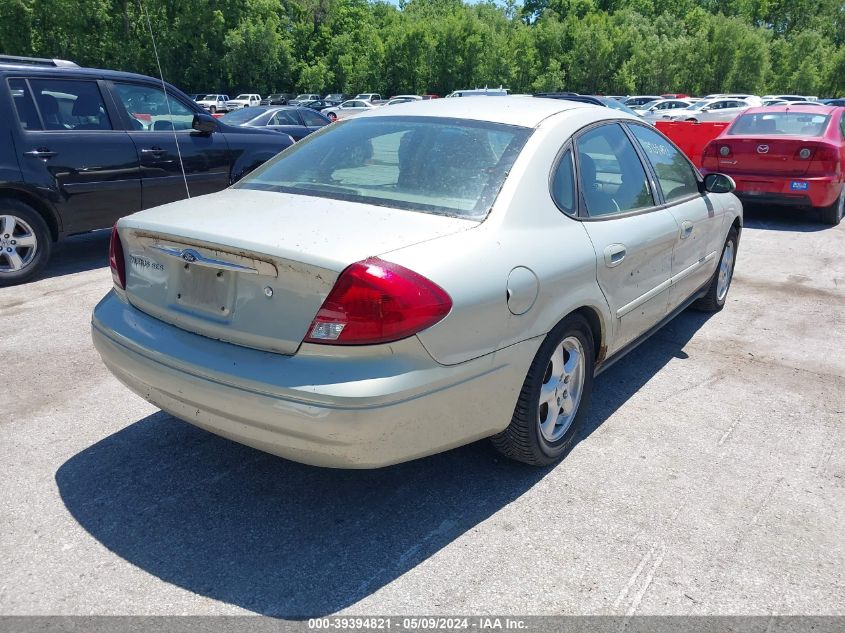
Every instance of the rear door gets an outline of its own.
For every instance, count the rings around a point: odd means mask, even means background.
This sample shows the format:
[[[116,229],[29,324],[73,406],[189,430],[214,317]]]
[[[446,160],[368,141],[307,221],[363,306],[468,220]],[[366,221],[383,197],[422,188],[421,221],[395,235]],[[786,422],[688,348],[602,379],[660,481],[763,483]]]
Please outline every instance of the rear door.
[[[192,197],[222,190],[230,184],[231,157],[225,136],[219,133],[203,134],[192,130],[193,117],[196,111],[173,94],[169,94],[169,104],[161,87],[145,83],[113,82],[111,86],[115,101],[122,110],[123,121],[134,144],[141,167],[143,208],[149,208],[187,197],[186,183]],[[183,177],[182,164],[185,172]]]
[[[94,79],[63,79],[44,77],[20,77],[7,80],[19,115],[15,128],[14,143],[24,180],[31,185],[53,193],[52,201],[60,215],[63,233],[76,233],[110,226],[120,217],[141,210],[141,184],[137,154],[132,141],[119,123],[115,124],[116,112],[103,93],[101,83]]]
[[[672,212],[657,206],[650,179],[631,140],[620,123],[608,123],[589,128],[575,138],[575,151],[580,193],[580,214],[595,250],[597,259],[597,280],[615,317],[616,332],[611,352],[632,341],[662,320],[668,312],[672,256],[679,229]]]
[[[674,217],[678,227],[677,238],[672,259],[669,304],[670,312],[683,303],[707,282],[715,269],[717,255],[720,254],[723,230],[724,212],[720,205],[714,205],[710,199],[700,191],[698,178],[692,165],[682,152],[651,127],[630,123],[628,127],[635,138],[652,173],[654,186],[660,201]]]

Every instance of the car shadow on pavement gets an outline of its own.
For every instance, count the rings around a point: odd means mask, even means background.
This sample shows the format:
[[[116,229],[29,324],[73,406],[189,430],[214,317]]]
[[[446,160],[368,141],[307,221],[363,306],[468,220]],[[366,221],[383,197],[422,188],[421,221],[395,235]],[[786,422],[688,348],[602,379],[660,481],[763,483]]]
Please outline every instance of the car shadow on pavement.
[[[290,462],[223,439],[159,412],[132,424],[72,457],[55,473],[59,492],[69,512],[94,538],[122,558],[165,581],[205,596],[273,617],[302,618],[331,614],[355,603],[409,571],[531,489],[550,472],[551,468],[533,468],[498,457],[487,440],[394,467],[365,471],[321,469]],[[683,347],[707,317],[687,312],[597,379],[593,403],[579,441],[583,441],[672,358],[683,357]]]
[[[54,244],[52,256],[46,268],[38,275],[36,279],[50,278],[82,272],[108,266],[108,253],[111,230],[99,230],[70,237]]]
[[[744,217],[744,227],[749,228],[780,231],[801,232],[807,233],[828,230],[832,227],[821,222],[817,211],[803,208],[744,203],[743,209]]]

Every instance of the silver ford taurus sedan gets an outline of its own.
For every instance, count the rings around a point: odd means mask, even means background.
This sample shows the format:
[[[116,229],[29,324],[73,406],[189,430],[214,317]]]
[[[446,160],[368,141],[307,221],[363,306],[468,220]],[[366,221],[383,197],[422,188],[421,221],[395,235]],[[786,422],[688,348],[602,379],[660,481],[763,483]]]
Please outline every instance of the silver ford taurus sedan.
[[[92,325],[94,343],[108,368],[133,391],[174,416],[233,440],[298,461],[322,466],[368,468],[402,462],[488,437],[504,455],[532,464],[549,464],[567,453],[587,411],[594,375],[693,302],[704,310],[721,310],[731,282],[743,213],[729,177],[712,173],[704,179],[678,149],[655,129],[620,111],[568,101],[505,97],[425,101],[380,108],[317,132],[289,148],[226,191],[147,210],[118,221],[109,252],[115,288],[95,307]]]

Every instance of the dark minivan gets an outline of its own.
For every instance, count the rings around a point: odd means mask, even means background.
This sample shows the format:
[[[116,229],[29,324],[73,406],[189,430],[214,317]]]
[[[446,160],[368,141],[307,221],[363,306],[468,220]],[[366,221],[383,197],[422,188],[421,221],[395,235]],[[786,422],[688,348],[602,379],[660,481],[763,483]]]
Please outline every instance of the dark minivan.
[[[53,242],[68,235],[109,227],[119,218],[146,208],[223,189],[294,142],[288,135],[261,129],[230,126],[213,118],[183,92],[167,84],[167,99],[160,80],[136,74],[78,67],[70,61],[4,57],[0,58],[0,131],[6,139],[0,146],[0,286],[22,283],[38,273],[48,262]]]

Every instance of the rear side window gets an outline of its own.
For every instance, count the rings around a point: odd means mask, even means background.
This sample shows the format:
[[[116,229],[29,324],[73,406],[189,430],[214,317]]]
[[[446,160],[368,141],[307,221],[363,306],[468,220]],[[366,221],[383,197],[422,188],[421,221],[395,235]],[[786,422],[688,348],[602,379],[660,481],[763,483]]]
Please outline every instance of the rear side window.
[[[561,158],[555,171],[552,181],[552,186],[551,191],[553,200],[559,208],[567,214],[574,215],[576,210],[575,185],[575,177],[571,150],[567,149]]]
[[[315,112],[308,109],[304,109],[300,111],[300,113],[306,126],[316,127],[317,126],[322,126],[326,125],[328,121]]]
[[[654,200],[649,187],[644,168],[633,145],[619,124],[606,124],[586,132],[577,139],[577,158],[579,166],[580,188],[590,216],[597,217],[625,213],[653,206]]]
[[[279,125],[298,126],[302,125],[295,111],[291,110],[279,110],[270,121],[268,125]]]
[[[112,130],[112,125],[106,110],[98,85],[95,81],[43,79],[30,79],[29,82],[43,122],[44,130]]]
[[[15,107],[18,119],[21,126],[24,130],[43,130],[41,122],[27,82],[23,79],[10,79],[8,83]]]
[[[675,200],[699,194],[698,181],[694,172],[687,159],[665,139],[660,134],[653,130],[640,125],[630,125],[629,128],[637,139],[654,171],[666,202],[671,202]]]

